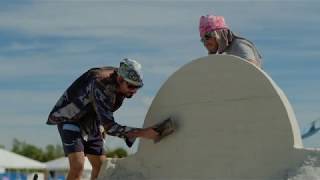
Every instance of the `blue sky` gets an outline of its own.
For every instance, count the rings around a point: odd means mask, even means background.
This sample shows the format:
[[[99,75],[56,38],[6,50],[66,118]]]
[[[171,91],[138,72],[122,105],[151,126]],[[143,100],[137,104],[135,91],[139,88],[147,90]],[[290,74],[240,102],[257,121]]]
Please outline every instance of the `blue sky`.
[[[314,1],[205,1],[198,2],[188,1],[117,1],[67,0],[51,1],[47,0],[27,1],[0,1],[0,136],[0,143],[10,150],[13,137],[43,147],[49,144],[56,144],[60,143],[56,128],[45,124],[49,112],[56,101],[73,80],[89,68],[108,65],[116,66],[122,58],[127,57],[139,60],[143,67],[145,86],[136,97],[128,101],[115,115],[118,122],[134,126],[141,126],[145,115],[153,98],[163,82],[178,68],[194,59],[207,54],[199,40],[198,29],[198,20],[201,15],[212,14],[225,16],[227,22],[233,31],[251,40],[256,44],[264,59],[264,69],[283,90],[288,97],[295,111],[297,118],[302,130],[311,121],[320,117],[320,98],[318,94],[320,90],[320,50],[320,39],[318,35],[320,31],[320,2]],[[320,147],[319,134],[304,141],[306,147]],[[122,142],[110,137],[108,147],[123,146]]]

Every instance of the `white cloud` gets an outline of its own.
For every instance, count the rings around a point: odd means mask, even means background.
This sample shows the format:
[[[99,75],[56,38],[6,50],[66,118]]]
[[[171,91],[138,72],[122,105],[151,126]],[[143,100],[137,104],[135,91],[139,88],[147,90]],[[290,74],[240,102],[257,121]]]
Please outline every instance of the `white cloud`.
[[[0,98],[2,101],[2,103],[8,102],[13,103],[19,104],[23,104],[27,105],[29,103],[34,103],[40,105],[46,104],[48,103],[52,103],[52,100],[58,99],[62,93],[62,92],[43,91],[39,90],[40,91],[30,90],[32,91],[24,90],[0,90]]]
[[[56,2],[43,2],[39,1],[32,4],[21,6],[18,11],[4,11],[0,13],[0,27],[7,29],[13,29],[33,35],[67,36],[72,37],[110,37],[115,36],[143,38],[145,40],[152,39],[153,35],[164,31],[168,34],[173,31],[175,33],[170,36],[177,35],[177,31],[183,34],[191,29],[196,33],[199,16],[209,13],[213,13],[225,15],[231,27],[239,28],[242,31],[266,27],[263,22],[279,21],[298,22],[302,19],[306,18],[297,16],[292,18],[293,13],[299,12],[308,6],[298,2],[291,3],[287,3],[288,11],[281,11],[284,6],[277,2],[256,2],[252,3],[246,2],[236,2],[237,5],[231,5],[235,2],[221,2],[217,1],[209,2],[186,2],[182,7],[180,2],[113,2],[104,1],[87,2],[83,1],[79,2],[62,1]],[[307,19],[311,21],[318,18],[312,16]],[[246,8],[249,3],[251,8]],[[269,13],[271,9],[275,13]],[[240,13],[242,18],[238,18]],[[170,41],[170,38],[165,39]]]
[[[9,58],[4,56],[0,57],[1,67],[0,65],[0,70],[1,78],[5,79],[21,77],[25,77],[29,75],[36,75],[40,78],[42,75],[51,74],[51,75],[58,74],[68,74],[69,72],[61,68],[56,68],[54,67],[59,67],[59,61],[51,61],[49,60],[54,58],[53,57],[51,58],[46,55],[45,55],[33,54],[35,55],[31,55],[24,57],[11,57]]]
[[[139,28],[143,33],[143,29],[155,29],[158,27],[165,27],[176,24],[177,19],[169,18],[164,21],[164,18],[169,17],[179,17],[177,12],[170,8],[167,9],[167,13],[163,16],[159,16],[159,14],[163,14],[163,9],[156,6],[132,3],[96,2],[85,2],[62,2],[34,3],[31,5],[26,5],[17,12],[7,11],[1,12],[0,20],[2,28],[14,29],[22,32],[26,32],[32,35],[49,35],[81,37],[91,36],[92,37],[105,37],[119,35],[128,37],[133,35],[131,32],[135,32]],[[142,34],[133,34],[141,37]],[[148,31],[146,31],[144,35],[148,34]]]
[[[161,64],[159,62],[166,61],[166,62],[190,60],[205,52],[198,41],[197,26],[199,16],[207,13],[214,12],[225,15],[231,27],[244,32],[249,32],[260,31],[254,28],[266,27],[276,30],[287,25],[295,26],[294,21],[299,22],[305,21],[304,16],[298,16],[304,8],[308,8],[308,6],[298,2],[292,3],[287,3],[287,11],[280,11],[284,6],[275,1],[271,2],[261,2],[251,3],[252,7],[248,10],[246,6],[248,2],[237,2],[238,6],[230,6],[230,2],[225,3],[219,2],[198,2],[200,3],[188,2],[182,7],[177,2],[127,3],[122,3],[102,1],[91,2],[85,1],[80,2],[72,1],[47,2],[37,1],[32,4],[22,5],[18,11],[6,11],[0,12],[0,26],[4,29],[11,29],[15,32],[26,33],[35,37],[47,36],[52,37],[66,37],[93,38],[91,42],[85,41],[70,42],[68,39],[65,43],[54,46],[44,43],[36,43],[29,45],[24,43],[16,42],[12,43],[8,48],[12,51],[17,50],[27,50],[48,47],[50,51],[38,54],[30,54],[22,64],[26,67],[37,65],[38,69],[38,73],[44,72],[51,73],[64,73],[61,68],[54,69],[49,67],[59,67],[58,63],[66,65],[79,55],[90,57],[94,56],[96,47],[106,45],[95,38],[105,38],[105,40],[126,39],[136,40],[138,42],[144,43],[146,47],[158,48],[158,53],[162,58],[146,57],[153,60],[151,66],[147,71],[162,75],[169,74],[175,70],[177,66]],[[35,71],[31,68],[18,68],[20,64],[11,64],[5,63],[0,72],[28,74]],[[268,52],[275,54],[285,53],[292,54],[300,53],[289,48],[286,52],[284,48],[278,51],[279,48],[274,48]],[[307,21],[316,23],[318,18],[309,12],[303,12],[311,14]],[[186,54],[184,59],[172,58],[172,57]],[[313,51],[307,53],[317,56],[319,52]],[[277,39],[279,43],[284,36],[279,34]],[[281,16],[277,13],[270,13],[270,8],[277,12],[281,12]],[[268,36],[268,32],[265,33],[266,37],[271,38],[276,38],[273,36]],[[106,51],[111,50],[110,48],[106,47]],[[306,40],[301,43],[309,43]],[[240,13],[244,11],[245,9],[247,13]],[[166,49],[170,46],[172,50]],[[46,60],[45,63],[38,62]],[[295,14],[295,19],[291,17]],[[14,57],[10,59],[14,62]],[[165,8],[166,13],[163,12]]]
[[[30,113],[18,114],[11,114],[7,115],[2,113],[0,120],[2,128],[13,127],[23,127],[27,128],[36,129],[40,127],[44,126],[47,120],[47,115],[39,115]]]
[[[0,111],[1,115],[0,120],[2,126],[11,125],[34,127],[40,126],[45,124],[48,114],[60,95],[60,93],[53,92],[39,91],[14,90],[1,90],[0,93],[1,104],[0,105]]]

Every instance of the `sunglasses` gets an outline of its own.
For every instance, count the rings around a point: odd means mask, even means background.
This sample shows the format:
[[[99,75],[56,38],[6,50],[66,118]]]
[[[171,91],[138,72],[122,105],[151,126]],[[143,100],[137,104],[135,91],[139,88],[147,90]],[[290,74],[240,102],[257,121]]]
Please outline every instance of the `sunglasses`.
[[[213,33],[214,32],[209,32],[205,33],[205,35],[201,38],[201,42],[204,43],[205,43],[210,39],[214,37],[215,37]]]
[[[129,83],[130,82],[125,81],[127,85],[128,89],[132,90],[141,88],[141,86],[134,85]]]

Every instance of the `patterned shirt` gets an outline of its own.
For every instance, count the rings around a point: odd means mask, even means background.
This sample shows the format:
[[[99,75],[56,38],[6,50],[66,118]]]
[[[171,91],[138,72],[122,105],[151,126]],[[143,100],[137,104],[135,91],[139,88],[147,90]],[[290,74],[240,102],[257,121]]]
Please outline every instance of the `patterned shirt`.
[[[117,68],[111,67],[103,67],[101,68],[94,68],[89,70],[82,75],[75,81],[72,84],[64,93],[58,101],[50,113],[48,119],[47,124],[56,124],[70,122],[74,122],[79,123],[82,132],[85,134],[99,133],[100,131],[99,127],[101,124],[104,128],[106,133],[112,136],[116,136],[125,139],[128,146],[131,146],[135,140],[135,138],[130,139],[126,137],[126,133],[136,128],[134,128],[123,126],[115,122],[113,114],[122,104],[125,96],[117,93],[116,90],[118,85],[116,81],[117,73]]]

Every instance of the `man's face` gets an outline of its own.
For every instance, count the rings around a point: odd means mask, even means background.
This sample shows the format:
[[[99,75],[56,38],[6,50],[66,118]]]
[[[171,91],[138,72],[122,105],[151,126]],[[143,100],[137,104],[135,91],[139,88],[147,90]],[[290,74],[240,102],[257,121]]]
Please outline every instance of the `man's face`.
[[[211,35],[213,34],[207,33],[201,40],[208,51],[209,54],[215,54],[217,52],[218,48],[218,44],[215,37],[213,36]]]
[[[119,84],[119,92],[125,96],[127,98],[131,98],[137,91],[140,87],[138,86],[134,86],[136,85],[131,84],[123,79],[122,79]]]

